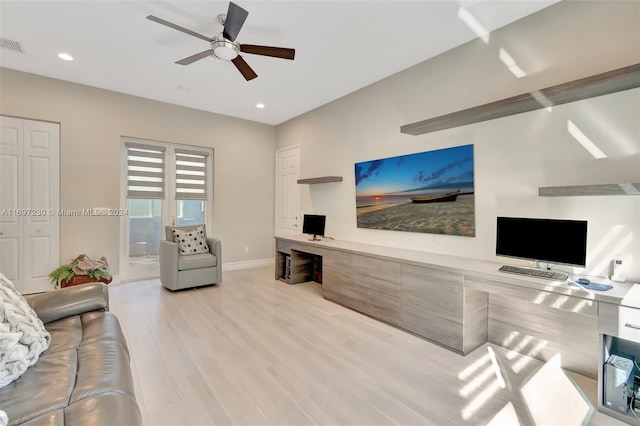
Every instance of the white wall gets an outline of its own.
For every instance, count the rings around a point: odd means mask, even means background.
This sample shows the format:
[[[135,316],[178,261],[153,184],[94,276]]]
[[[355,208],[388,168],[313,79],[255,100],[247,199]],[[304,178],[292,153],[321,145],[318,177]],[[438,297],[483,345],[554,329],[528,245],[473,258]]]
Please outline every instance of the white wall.
[[[222,240],[223,264],[273,258],[275,138],[275,127],[131,96],[7,69],[0,69],[0,114],[61,123],[61,208],[72,210],[97,207],[120,207],[120,136],[126,136],[214,148],[214,220],[212,234]],[[118,217],[61,217],[61,261],[69,260],[82,253],[98,257],[106,254],[114,267],[112,272],[118,276],[121,244]],[[244,253],[244,246],[249,246],[249,253]]]
[[[399,130],[401,125],[550,86],[640,62],[640,2],[563,2],[492,33],[488,45],[478,39],[278,126],[277,148],[301,144],[301,177],[336,175],[344,176],[344,182],[300,187],[303,212],[327,214],[327,234],[335,238],[512,263],[517,261],[495,258],[495,222],[498,215],[582,219],[589,220],[587,273],[607,276],[612,256],[620,253],[625,258],[628,278],[640,280],[640,196],[551,198],[537,197],[538,186],[640,182],[640,90],[634,90],[556,107],[550,112],[542,110],[418,136],[403,135]],[[474,143],[475,163],[476,238],[361,229],[356,227],[354,163],[369,160],[460,145]],[[597,161],[567,133],[567,119],[572,120],[609,156]],[[506,49],[529,75],[517,80],[497,57],[500,48]],[[550,244],[570,244],[550,239]]]

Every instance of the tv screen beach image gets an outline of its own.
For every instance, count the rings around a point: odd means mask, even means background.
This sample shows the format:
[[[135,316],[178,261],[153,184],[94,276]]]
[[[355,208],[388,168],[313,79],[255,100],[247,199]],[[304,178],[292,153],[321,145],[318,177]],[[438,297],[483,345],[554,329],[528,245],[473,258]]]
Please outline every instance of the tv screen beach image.
[[[364,228],[475,237],[474,173],[473,144],[455,147],[356,163],[355,168],[357,227]]]

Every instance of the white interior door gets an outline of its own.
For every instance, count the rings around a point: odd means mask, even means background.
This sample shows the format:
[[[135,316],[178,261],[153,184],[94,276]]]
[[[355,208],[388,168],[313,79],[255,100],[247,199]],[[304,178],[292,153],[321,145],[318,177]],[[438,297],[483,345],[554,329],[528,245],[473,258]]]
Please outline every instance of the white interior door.
[[[0,270],[15,284],[19,291],[26,293],[50,290],[48,274],[60,264],[60,231],[58,211],[60,207],[60,124],[7,117],[0,117],[0,160],[2,180],[0,186]]]
[[[12,118],[0,117],[0,271],[10,280],[15,283],[20,282],[23,278],[23,261],[24,257],[20,255],[23,250],[23,227],[24,217],[17,214],[23,203],[22,149],[23,133],[23,120]]]
[[[299,209],[300,211],[299,188],[298,184],[300,165],[300,150],[299,146],[294,146],[289,148],[278,150],[276,154],[276,229],[275,231],[276,235],[291,235],[300,233],[299,224]]]

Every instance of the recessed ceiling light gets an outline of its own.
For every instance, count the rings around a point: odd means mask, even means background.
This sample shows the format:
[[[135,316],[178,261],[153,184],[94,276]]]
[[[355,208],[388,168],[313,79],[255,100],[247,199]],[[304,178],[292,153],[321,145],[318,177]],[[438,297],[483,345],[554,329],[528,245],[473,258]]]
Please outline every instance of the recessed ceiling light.
[[[73,61],[74,58],[70,55],[66,53],[59,53],[58,56],[61,59],[67,61]]]
[[[256,103],[256,108],[261,109],[265,108],[265,105],[262,103],[258,103],[257,105]]]

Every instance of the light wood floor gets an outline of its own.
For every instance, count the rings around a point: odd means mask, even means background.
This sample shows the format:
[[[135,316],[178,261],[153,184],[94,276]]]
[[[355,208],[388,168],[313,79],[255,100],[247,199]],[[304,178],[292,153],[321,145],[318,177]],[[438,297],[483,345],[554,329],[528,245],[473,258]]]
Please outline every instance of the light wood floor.
[[[221,285],[173,293],[162,288],[158,280],[109,286],[112,310],[119,318],[129,343],[137,397],[146,425],[434,425],[485,424],[523,425],[622,424],[595,411],[596,381],[563,371],[552,361],[544,363],[490,344],[485,345],[464,357],[419,338],[323,299],[319,283],[305,283],[292,286],[274,280],[272,267],[224,272]]]

